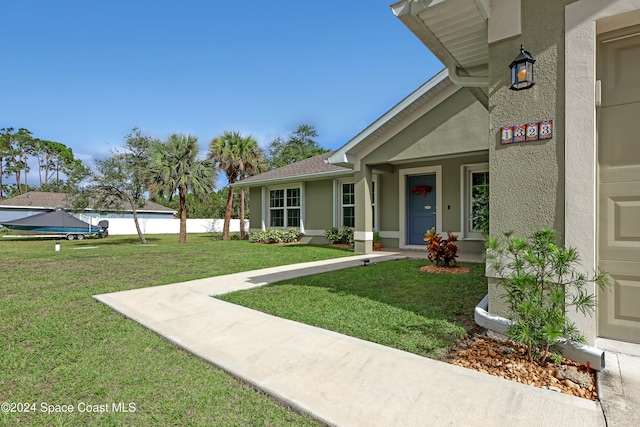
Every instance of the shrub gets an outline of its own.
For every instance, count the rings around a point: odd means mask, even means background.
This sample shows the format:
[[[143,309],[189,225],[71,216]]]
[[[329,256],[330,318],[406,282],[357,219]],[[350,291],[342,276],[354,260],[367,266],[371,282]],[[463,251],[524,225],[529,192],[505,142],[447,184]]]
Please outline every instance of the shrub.
[[[435,231],[435,228],[431,228],[425,235],[424,240],[426,243],[428,254],[428,259],[437,265],[442,266],[449,266],[451,262],[456,262],[458,248],[455,243],[457,240],[457,236],[451,233],[447,233],[448,235],[447,239],[443,239],[441,235]]]
[[[276,243],[289,243],[298,241],[301,235],[300,231],[296,229],[275,229],[269,228],[264,231],[257,231],[249,233],[249,241],[253,243],[265,243],[269,244]]]
[[[333,227],[325,231],[325,237],[333,244],[348,244],[352,246],[354,245],[354,230],[350,227],[345,226],[340,229]]]
[[[549,352],[554,352],[554,359],[558,359],[557,344],[567,340],[584,342],[585,338],[572,322],[566,317],[566,310],[571,307],[584,314],[592,314],[596,305],[594,295],[588,292],[586,285],[593,282],[602,288],[607,287],[608,281],[604,272],[597,272],[591,279],[577,272],[576,267],[580,263],[576,249],[556,246],[556,233],[550,229],[541,229],[533,234],[530,239],[512,236],[511,232],[505,233],[503,240],[491,237],[487,238],[487,257],[498,275],[500,284],[505,291],[504,297],[512,314],[512,325],[507,329],[507,334],[513,341],[523,344],[527,349],[529,360],[533,361],[534,357],[541,363],[546,362]]]

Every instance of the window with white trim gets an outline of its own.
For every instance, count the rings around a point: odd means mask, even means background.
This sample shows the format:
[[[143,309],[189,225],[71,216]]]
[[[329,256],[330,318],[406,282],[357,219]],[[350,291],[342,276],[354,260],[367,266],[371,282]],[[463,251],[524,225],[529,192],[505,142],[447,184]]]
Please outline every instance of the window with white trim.
[[[488,216],[489,188],[489,173],[487,164],[481,164],[466,166],[465,189],[465,216],[464,220],[465,228],[465,237],[470,238],[482,238],[483,226],[487,226]]]
[[[339,188],[340,193],[339,198],[340,202],[338,218],[340,227],[344,226],[355,227],[355,184],[352,182],[348,182],[340,181]],[[371,207],[372,211],[372,219],[373,229],[377,230],[376,215],[376,181],[372,179],[371,188],[371,197],[372,203]]]
[[[301,211],[301,188],[284,188],[282,189],[275,189],[269,190],[269,221],[270,227],[281,227],[285,228],[292,227],[300,227]]]
[[[341,183],[341,194],[342,198],[341,209],[341,225],[349,227],[355,227],[355,183]]]

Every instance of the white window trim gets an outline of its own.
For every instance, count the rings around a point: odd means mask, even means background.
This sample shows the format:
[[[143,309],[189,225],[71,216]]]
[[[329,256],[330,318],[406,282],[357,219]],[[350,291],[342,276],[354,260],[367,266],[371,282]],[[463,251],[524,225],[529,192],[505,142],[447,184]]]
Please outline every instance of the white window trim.
[[[338,180],[338,196],[337,203],[338,207],[337,212],[337,227],[340,228],[344,226],[344,219],[343,208],[346,207],[353,206],[354,210],[354,223],[355,221],[355,185],[353,179],[346,179],[342,180]],[[352,206],[351,204],[345,205],[343,202],[343,197],[344,195],[343,190],[343,186],[347,184],[354,184],[354,202]]]
[[[294,228],[300,230],[300,232],[304,234],[305,230],[304,224],[305,220],[305,189],[304,182],[299,182],[297,183],[292,183],[269,187],[263,187],[263,198],[262,227],[264,231],[267,228],[280,228],[285,229]],[[284,226],[271,226],[270,192],[277,190],[284,190]],[[287,211],[289,207],[287,205],[287,195],[285,191],[289,189],[300,189],[300,206],[291,208],[298,208],[300,211],[300,226],[290,227],[287,223]]]
[[[470,230],[471,198],[471,177],[472,173],[485,172],[489,172],[489,163],[477,163],[475,164],[467,164],[461,166],[461,208],[461,235],[464,240],[482,240],[483,238],[481,233]]]
[[[334,211],[333,226],[340,228],[343,226],[343,214],[342,210],[343,206],[342,199],[343,193],[342,184],[353,184],[356,182],[351,178],[346,179],[338,179],[334,180],[334,185],[333,189],[334,195]],[[372,204],[373,209],[375,209],[375,215],[373,227],[373,231],[378,230],[379,216],[379,207],[377,202],[380,196],[380,189],[378,183],[377,174],[372,176],[372,182],[375,187],[375,200]],[[354,213],[357,214],[354,209]],[[354,190],[355,192],[355,185]],[[354,207],[355,209],[355,202]]]

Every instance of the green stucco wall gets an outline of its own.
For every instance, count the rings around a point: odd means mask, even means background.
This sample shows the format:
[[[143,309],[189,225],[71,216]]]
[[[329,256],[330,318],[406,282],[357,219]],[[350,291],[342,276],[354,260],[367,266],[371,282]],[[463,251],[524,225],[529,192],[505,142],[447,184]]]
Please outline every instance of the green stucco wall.
[[[405,200],[399,193],[400,169],[442,165],[442,206],[438,208],[442,215],[442,231],[460,232],[461,228],[462,213],[461,198],[461,165],[488,163],[488,149],[486,135],[488,112],[467,89],[461,89],[431,110],[379,147],[363,158],[362,165],[384,165],[385,172],[377,174],[378,196],[379,230],[383,232],[400,232],[399,204]],[[484,248],[481,241],[461,240],[459,246],[462,251],[480,253]],[[383,245],[390,248],[399,246],[399,238],[383,238]],[[436,160],[426,160],[435,156]],[[399,163],[392,165],[388,162]]]
[[[250,229],[261,229],[262,203],[262,199],[261,188],[256,187],[254,188],[250,188],[248,189],[250,197],[249,201],[250,217]]]
[[[308,230],[325,230],[332,227],[333,215],[333,180],[318,180],[304,182],[305,206],[305,228]],[[250,195],[250,199],[249,203],[251,215],[250,216],[250,229],[261,229],[262,205],[262,187],[253,187],[248,190]],[[284,184],[284,187],[296,187],[300,185],[300,182],[295,182],[288,185]],[[282,188],[282,185],[278,185],[277,188]]]
[[[448,155],[487,150],[486,131],[488,119],[487,111],[467,89],[461,89],[421,117],[364,158],[362,163],[375,164],[393,162],[403,162],[423,157]]]
[[[323,180],[319,181],[310,181],[305,183],[305,201],[306,199],[305,215],[306,219],[305,224],[306,229],[311,230],[325,230],[332,227],[333,215],[333,180]]]
[[[377,200],[379,216],[379,229],[386,231],[399,231],[399,225],[398,202],[399,176],[398,169],[394,167],[394,173],[383,173],[378,175],[377,179],[377,183],[379,190],[377,196]],[[398,247],[398,240],[396,239],[394,247]],[[386,245],[391,244],[391,242],[386,243],[382,242]]]
[[[490,227],[492,235],[498,235],[505,231],[513,231],[518,235],[526,236],[543,227],[551,227],[557,231],[560,245],[564,242],[564,217],[565,195],[564,187],[565,69],[565,6],[575,0],[521,0],[522,35],[489,44],[490,62],[489,133],[491,187],[490,200]],[[549,119],[554,119],[554,135],[551,140],[500,145],[501,127]],[[535,57],[534,80],[536,84],[530,89],[519,91],[510,91],[510,71],[507,67],[519,53],[521,44]],[[495,314],[508,316],[496,279],[489,277],[489,310]]]
[[[551,227],[557,230],[562,243],[564,228],[564,9],[571,0],[522,0],[522,35],[490,44],[489,139],[491,172],[491,233],[496,234],[511,230],[520,235],[528,235],[538,228]],[[550,140],[500,145],[501,127],[539,121],[554,119],[554,137]],[[507,67],[519,53],[521,43],[536,59],[534,74],[535,85],[528,90],[510,91],[510,71]]]

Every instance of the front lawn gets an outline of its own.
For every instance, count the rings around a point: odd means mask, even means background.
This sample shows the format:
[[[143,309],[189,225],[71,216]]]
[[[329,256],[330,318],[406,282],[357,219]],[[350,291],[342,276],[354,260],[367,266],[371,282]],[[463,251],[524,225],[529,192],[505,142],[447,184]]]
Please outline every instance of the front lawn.
[[[439,359],[454,345],[456,339],[462,337],[473,324],[474,306],[487,294],[487,281],[484,271],[484,264],[462,264],[472,269],[468,274],[438,274],[421,272],[419,268],[430,263],[425,260],[398,260],[357,267],[279,282],[265,287],[236,292],[218,297],[223,300],[252,308],[281,317],[334,331],[428,357]]]
[[[299,245],[268,246],[251,244],[244,241],[215,241],[206,235],[188,235],[188,245],[178,245],[176,235],[147,236],[150,246],[141,246],[135,236],[113,236],[106,239],[61,242],[61,251],[56,253],[54,240],[12,240],[0,238],[0,402],[13,402],[23,413],[0,411],[0,425],[279,425],[316,425],[314,420],[283,407],[272,399],[164,340],[157,335],[93,299],[92,295],[177,282],[285,264],[347,256],[349,252],[330,248]],[[71,406],[75,412],[48,414],[42,410],[68,410]],[[126,409],[133,412],[115,412],[116,409]]]

